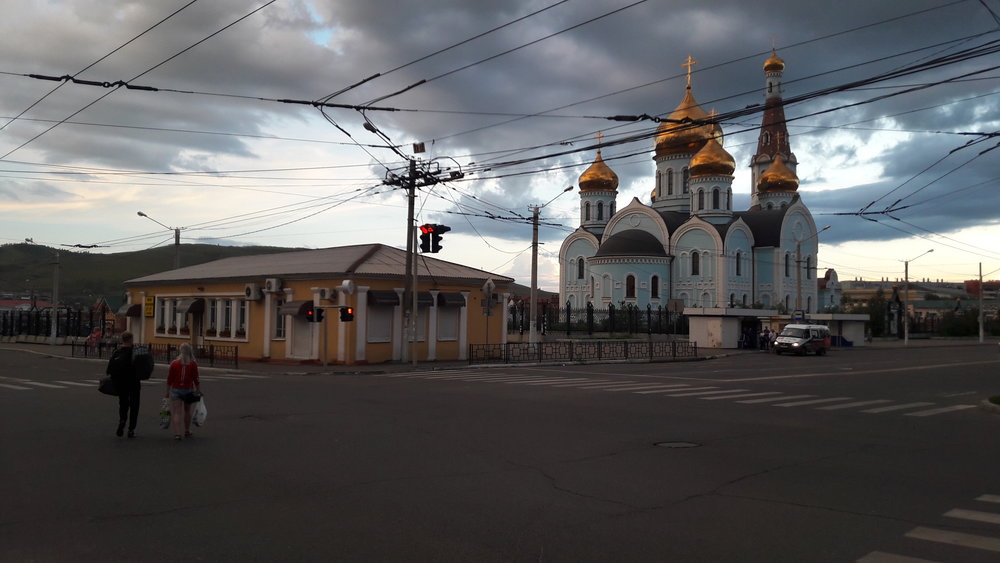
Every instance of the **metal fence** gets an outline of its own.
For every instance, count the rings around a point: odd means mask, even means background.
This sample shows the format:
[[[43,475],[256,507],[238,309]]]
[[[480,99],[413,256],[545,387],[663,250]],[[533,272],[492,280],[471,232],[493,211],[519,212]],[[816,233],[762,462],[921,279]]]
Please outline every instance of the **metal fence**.
[[[40,310],[28,311],[15,310],[0,312],[0,336],[48,336],[52,335],[53,315],[51,310]],[[54,320],[57,330],[56,337],[87,337],[95,328],[104,333],[113,328],[113,323],[105,322],[105,311],[85,310],[56,310]]]
[[[238,346],[213,345],[194,347],[195,357],[200,365],[210,367],[221,367],[238,368]],[[93,343],[77,344],[72,344],[71,353],[73,357],[97,358],[101,359],[109,358],[118,345],[118,342],[98,341]],[[178,357],[179,344],[149,344],[148,346],[156,364],[168,365]]]
[[[540,334],[564,334],[569,337],[574,334],[583,334],[592,335],[596,333],[619,334],[661,334],[684,335],[688,334],[688,318],[679,313],[670,312],[662,306],[641,308],[631,304],[609,305],[605,308],[596,308],[590,303],[583,309],[573,309],[568,304],[564,307],[558,307],[549,303],[539,303],[537,307],[536,332]],[[511,333],[523,333],[530,330],[529,315],[530,304],[526,302],[519,302],[510,306],[507,330]]]
[[[608,360],[635,360],[658,361],[697,357],[697,344],[689,341],[666,340],[661,341],[601,340],[575,340],[571,341],[542,342],[536,343],[474,344],[470,345],[469,364],[501,363],[554,362],[562,361],[573,362],[598,362]]]

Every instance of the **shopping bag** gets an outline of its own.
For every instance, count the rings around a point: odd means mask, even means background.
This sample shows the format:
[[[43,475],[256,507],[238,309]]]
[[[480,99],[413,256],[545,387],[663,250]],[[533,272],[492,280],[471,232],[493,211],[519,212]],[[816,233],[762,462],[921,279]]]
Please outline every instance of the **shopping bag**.
[[[100,380],[98,389],[100,393],[108,395],[116,396],[119,394],[117,390],[115,385],[110,377],[104,377]]]
[[[159,415],[159,424],[161,429],[165,429],[169,428],[171,421],[170,400],[164,397],[161,401]]]
[[[202,397],[200,401],[195,405],[194,411],[192,415],[192,421],[195,426],[201,427],[204,423],[207,417],[207,406],[206,408],[204,397]]]

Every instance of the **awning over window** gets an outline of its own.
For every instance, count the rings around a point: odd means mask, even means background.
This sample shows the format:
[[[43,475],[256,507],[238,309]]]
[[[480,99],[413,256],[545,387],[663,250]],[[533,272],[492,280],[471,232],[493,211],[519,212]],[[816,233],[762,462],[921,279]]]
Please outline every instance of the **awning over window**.
[[[195,298],[191,299],[185,299],[178,301],[177,310],[183,314],[200,314],[204,313],[205,307],[205,300],[202,298]]]
[[[304,315],[313,309],[313,300],[297,300],[284,303],[278,309],[278,315],[286,315],[297,316]]]
[[[143,312],[143,308],[142,304],[125,304],[117,310],[117,316],[137,317],[141,317]]]
[[[448,293],[442,292],[438,294],[438,306],[462,307],[466,305],[466,301],[462,294],[458,293]]]
[[[395,306],[400,304],[399,296],[395,291],[389,290],[376,290],[367,292],[368,298],[368,304],[372,305],[389,306]]]

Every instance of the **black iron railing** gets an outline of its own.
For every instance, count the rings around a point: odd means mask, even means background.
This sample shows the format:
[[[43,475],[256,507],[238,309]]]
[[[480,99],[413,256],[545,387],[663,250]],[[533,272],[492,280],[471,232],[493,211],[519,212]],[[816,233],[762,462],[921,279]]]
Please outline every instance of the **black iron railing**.
[[[469,364],[496,363],[521,363],[544,362],[597,362],[613,360],[634,360],[661,361],[697,357],[697,343],[677,340],[666,341],[595,340],[575,340],[534,343],[478,344],[470,345]]]

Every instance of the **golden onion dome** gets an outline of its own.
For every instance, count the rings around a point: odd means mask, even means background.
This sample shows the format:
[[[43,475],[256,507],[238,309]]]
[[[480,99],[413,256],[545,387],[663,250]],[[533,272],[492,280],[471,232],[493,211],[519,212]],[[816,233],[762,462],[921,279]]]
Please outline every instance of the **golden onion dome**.
[[[764,66],[764,71],[783,71],[785,64],[781,58],[777,56],[776,52],[773,49],[771,56],[765,61]]]
[[[655,154],[659,156],[683,153],[696,153],[703,147],[706,141],[712,138],[722,139],[722,128],[717,124],[706,124],[693,126],[688,123],[682,123],[686,120],[703,121],[712,118],[696,102],[689,86],[684,97],[680,103],[664,122],[658,125],[655,144]]]
[[[658,190],[654,188],[651,192],[650,195],[651,203],[655,203]]]
[[[731,176],[735,170],[736,164],[735,159],[714,139],[709,139],[701,150],[691,159],[689,171],[691,176],[701,176],[720,175]]]
[[[619,184],[618,175],[605,164],[602,158],[600,149],[598,149],[596,159],[580,177],[578,183],[581,192],[592,191],[616,191]]]
[[[779,155],[774,161],[760,176],[757,183],[757,187],[758,191],[785,192],[796,191],[799,185],[799,181],[795,173],[786,166]]]

